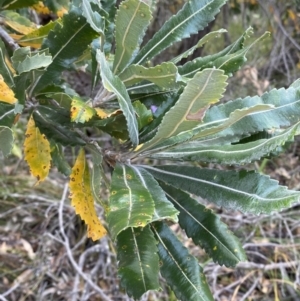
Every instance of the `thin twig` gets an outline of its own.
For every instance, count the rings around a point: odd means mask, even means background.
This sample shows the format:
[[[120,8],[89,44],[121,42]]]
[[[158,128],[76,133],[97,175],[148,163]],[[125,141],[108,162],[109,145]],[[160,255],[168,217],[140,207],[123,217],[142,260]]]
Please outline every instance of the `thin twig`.
[[[61,200],[59,210],[59,225],[61,234],[64,240],[64,245],[67,252],[67,255],[71,263],[76,271],[93,289],[99,294],[103,301],[112,301],[111,299],[107,297],[102,289],[98,286],[84,273],[75,260],[73,256],[72,251],[70,247],[69,240],[66,234],[64,229],[63,216],[64,201],[67,196],[68,190],[68,186],[66,183],[65,187]]]
[[[15,42],[9,35],[1,26],[0,29],[0,36],[7,45],[14,51],[19,48],[21,47],[16,43]]]

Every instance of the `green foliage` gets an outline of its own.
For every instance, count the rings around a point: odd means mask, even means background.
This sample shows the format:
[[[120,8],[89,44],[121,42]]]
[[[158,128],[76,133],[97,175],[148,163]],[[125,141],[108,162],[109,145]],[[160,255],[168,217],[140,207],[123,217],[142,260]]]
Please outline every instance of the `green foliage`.
[[[143,44],[143,37],[150,23],[156,2],[149,0],[124,0],[116,9],[114,0],[108,1],[45,1],[46,8],[57,14],[69,8],[62,18],[39,28],[30,19],[12,10],[35,5],[37,1],[7,1],[0,2],[6,32],[11,35],[9,40],[0,41],[0,70],[1,74],[0,115],[0,150],[4,156],[9,155],[13,145],[13,125],[21,114],[30,114],[30,133],[40,132],[39,137],[50,145],[44,152],[61,173],[70,177],[71,196],[77,211],[90,227],[90,237],[98,239],[93,227],[101,225],[101,236],[106,232],[96,217],[93,199],[104,207],[107,223],[107,231],[116,243],[121,283],[129,295],[137,299],[149,290],[159,290],[159,272],[180,300],[213,300],[201,266],[174,234],[169,226],[177,222],[195,244],[200,246],[217,263],[231,267],[246,259],[240,241],[215,214],[201,203],[203,199],[230,210],[239,210],[245,213],[268,214],[287,208],[299,200],[300,192],[289,190],[268,177],[253,171],[202,168],[199,164],[211,162],[226,165],[240,165],[253,162],[278,151],[279,147],[293,140],[300,130],[300,79],[286,89],[274,89],[260,96],[240,98],[224,103],[220,103],[230,75],[240,69],[246,60],[246,56],[253,46],[267,37],[267,33],[250,45],[245,44],[252,31],[251,27],[238,39],[220,52],[197,58],[182,65],[181,60],[188,57],[198,48],[218,37],[224,30],[211,32],[187,51],[158,65],[154,65],[153,58],[172,45],[203,29],[216,15],[227,0],[192,0],[187,2],[179,12],[168,20],[150,40]],[[79,95],[64,82],[60,74],[79,66],[91,74],[93,95]],[[64,146],[80,148],[78,163],[71,167],[65,158]],[[34,161],[35,174],[40,175],[43,167],[31,157],[38,152],[39,146],[32,142],[27,155],[29,165]],[[99,139],[93,139],[108,133],[111,137],[111,147],[104,148]],[[99,195],[103,182],[111,193],[106,201]],[[162,160],[160,165],[152,166],[153,159]],[[107,177],[108,164],[112,174]],[[101,86],[96,89],[97,81]]]

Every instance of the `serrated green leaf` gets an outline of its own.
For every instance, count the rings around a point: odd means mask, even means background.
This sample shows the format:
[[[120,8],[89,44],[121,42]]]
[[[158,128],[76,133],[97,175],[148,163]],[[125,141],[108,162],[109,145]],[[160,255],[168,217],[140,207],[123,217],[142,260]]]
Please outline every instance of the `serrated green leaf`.
[[[154,36],[141,50],[133,61],[134,64],[142,64],[146,61],[150,60],[162,51],[176,42],[188,37],[192,34],[194,34],[206,27],[209,22],[213,20],[215,15],[219,12],[221,6],[225,4],[227,0],[205,0],[201,1],[197,0],[192,0],[187,2],[179,12],[168,20]]]
[[[109,201],[109,210],[107,215],[107,219],[112,237],[115,238],[122,231],[130,227],[145,227],[148,223],[152,221],[152,217],[154,213],[154,202],[148,190],[141,184],[134,171],[130,166],[116,164],[116,166],[113,173]]]
[[[208,69],[196,74],[194,78],[190,80],[174,106],[165,115],[153,139],[143,145],[142,150],[152,147],[161,141],[173,136],[175,136],[182,132],[184,132],[193,128],[201,122],[206,112],[210,105],[220,100],[227,84],[226,81],[227,78],[221,70],[213,69]]]
[[[246,255],[237,237],[234,236],[233,233],[228,230],[227,225],[222,222],[218,216],[214,214],[211,210],[199,203],[188,194],[172,186],[162,184],[162,187],[167,194],[168,198],[172,201],[176,208],[180,211],[179,218],[180,225],[185,231],[188,237],[192,238],[195,244],[199,245],[205,249],[205,250],[214,261],[221,265],[230,266],[235,266],[238,262],[246,260]]]
[[[178,70],[180,74],[181,75],[185,77],[192,77],[195,72],[200,71],[206,68],[211,68],[215,65],[215,61],[222,58],[227,57],[243,49],[244,49],[244,45],[245,41],[249,36],[253,34],[253,30],[250,26],[243,34],[243,35],[232,44],[226,47],[226,48],[215,54],[206,56],[204,57],[200,57],[188,62],[182,66],[178,66]]]
[[[116,31],[115,35],[116,43],[116,49],[113,67],[113,72],[117,74],[121,73],[130,63],[134,58],[138,51],[143,37],[152,17],[150,8],[147,4],[142,1],[138,0],[126,0],[121,3],[118,11],[116,17]]]
[[[5,55],[6,51],[5,46],[2,40],[0,38],[0,73],[4,79],[4,80],[9,87],[11,87],[15,84],[14,83],[13,75],[6,62],[6,58]]]
[[[255,160],[258,160],[276,150],[280,146],[284,145],[287,141],[291,141],[295,135],[299,135],[300,131],[300,122],[299,122],[287,129],[267,139],[259,139],[259,140],[246,143],[230,145],[212,145],[208,147],[200,143],[194,147],[185,147],[182,150],[182,144],[176,148],[152,155],[153,158],[183,160],[197,162],[210,162],[226,164],[242,164],[249,163]]]
[[[82,6],[83,14],[87,20],[87,21],[94,30],[99,33],[104,34],[105,22],[104,18],[102,18],[102,17],[97,11],[93,10],[92,5],[93,4],[97,7],[101,6],[100,5],[100,3],[98,1],[94,0],[83,0],[82,2]]]
[[[192,140],[197,140],[212,141],[218,138],[218,135],[221,136],[220,132],[221,133],[227,129],[247,116],[259,112],[265,112],[274,108],[272,105],[259,105],[261,104],[248,108],[234,110],[227,119],[219,120],[220,121],[215,123],[218,125],[212,124],[207,124],[203,123],[191,130],[181,133],[176,136],[172,137],[161,143],[155,146],[155,151],[152,153],[157,153],[161,149],[167,148],[178,145],[182,145],[185,149],[185,141]],[[241,133],[235,135],[235,137],[241,138]],[[230,135],[227,133],[226,137]]]
[[[165,224],[161,222],[156,222],[152,228],[153,231],[158,241],[158,251],[160,259],[160,270],[162,275],[175,293],[178,299],[184,301],[213,301],[213,298],[206,280],[202,269],[197,260],[194,256],[190,255],[188,251]]]
[[[208,110],[203,121],[203,130],[199,131],[199,137],[211,130],[206,128],[220,127],[223,124],[229,122],[230,116],[234,110],[246,110],[243,108],[255,109],[255,107],[259,108],[259,106],[269,105],[270,108],[265,110],[254,112],[252,114],[248,114],[236,122],[232,123],[229,127],[224,128],[221,132],[219,132],[214,136],[217,137],[231,135],[242,135],[249,136],[249,134],[265,130],[284,127],[288,126],[299,121],[300,111],[300,89],[296,89],[293,87],[286,89],[274,89],[266,93],[261,96],[247,97],[243,99],[238,99],[215,107]],[[209,133],[214,135],[214,132]]]
[[[3,156],[5,156],[9,155],[12,149],[13,145],[13,139],[14,141],[13,135],[13,131],[9,128],[5,126],[0,126],[0,151],[2,152]]]
[[[194,53],[195,50],[203,46],[212,39],[215,38],[219,38],[221,33],[225,33],[228,31],[224,29],[218,29],[220,30],[210,32],[207,34],[197,42],[197,44],[192,47],[176,57],[171,60],[174,64],[176,64],[181,61],[181,60],[190,56]]]
[[[261,175],[252,171],[231,171],[217,170],[187,166],[175,166],[171,165],[158,167],[142,166],[147,170],[156,178],[175,187],[201,197],[210,201],[219,206],[229,209],[239,210],[243,212],[250,212],[256,214],[264,213],[269,214],[273,212],[279,211],[289,207],[294,203],[298,201],[300,197],[300,192],[289,190],[283,186],[279,186],[277,181],[271,179],[267,176]]]
[[[15,115],[15,106],[11,104],[5,103],[0,101],[0,124],[1,126],[12,127],[14,121]]]
[[[68,14],[65,14],[62,19],[62,26],[58,23],[53,30],[50,31],[48,37],[43,41],[42,49],[50,48],[48,49],[53,58],[53,62],[47,67],[47,71],[39,78],[35,84],[35,92],[39,91],[43,88],[60,78],[60,73],[71,65],[75,61],[79,58],[88,46],[98,35],[90,26],[82,15],[82,13],[80,9],[73,7]]]
[[[12,64],[15,70],[17,70],[20,63],[25,60],[28,55],[29,57],[31,53],[29,45],[28,47],[22,47],[15,50],[12,57],[11,58]]]
[[[122,72],[119,76],[120,78],[126,86],[130,86],[145,80],[153,83],[156,85],[165,89],[173,89],[177,86],[176,84],[178,75],[177,68],[172,62],[166,62],[154,67],[147,68],[143,66],[137,65],[131,65]]]
[[[51,108],[47,107],[39,106],[33,113],[34,120],[36,124],[42,133],[46,135],[48,139],[52,139],[56,142],[61,144],[65,146],[82,146],[86,144],[80,137],[77,133],[72,130],[72,128],[68,111],[61,109],[55,108],[55,110]]]
[[[38,53],[32,56],[26,56],[26,57],[23,61],[18,64],[17,69],[17,70],[19,74],[27,72],[40,68],[49,66],[52,62],[52,58],[50,55],[46,55],[45,53],[40,54]]]
[[[157,182],[149,172],[142,168],[138,168],[131,166],[137,175],[141,183],[150,193],[154,202],[154,213],[151,221],[157,221],[166,219],[171,220],[174,222],[178,222],[178,218],[177,216],[179,212],[175,209],[173,205],[166,197],[164,192],[161,188]]]
[[[144,227],[146,228],[128,228],[120,233],[117,238],[117,256],[119,269],[118,273],[121,279],[121,285],[125,288],[128,295],[134,297],[135,299],[140,298],[143,294],[149,290],[157,290],[160,288],[158,279],[159,273],[159,258],[157,254],[157,243],[149,226]]]
[[[131,101],[125,86],[122,82],[117,76],[112,73],[106,60],[103,53],[98,49],[96,57],[100,65],[100,71],[104,87],[110,92],[114,92],[118,99],[121,110],[122,110],[127,122],[127,126],[129,134],[130,139],[134,146],[138,145],[139,138],[138,135],[138,124],[134,109],[131,103]]]
[[[147,107],[139,101],[135,101],[133,104],[133,106],[136,112],[139,130],[141,129],[150,123],[153,119],[152,111],[147,109]]]

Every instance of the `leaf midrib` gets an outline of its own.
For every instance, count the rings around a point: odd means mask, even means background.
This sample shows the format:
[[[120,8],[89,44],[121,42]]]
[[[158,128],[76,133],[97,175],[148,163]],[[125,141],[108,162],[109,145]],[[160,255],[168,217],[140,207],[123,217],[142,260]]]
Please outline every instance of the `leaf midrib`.
[[[203,10],[213,2],[212,0],[211,2],[210,2],[192,14],[182,22],[180,23],[157,43],[135,64],[141,64],[141,63],[149,53],[164,41],[170,35],[190,19],[192,18],[202,10]]]
[[[237,194],[243,195],[252,199],[252,198],[256,198],[261,201],[267,202],[278,201],[282,201],[291,197],[291,195],[285,196],[287,197],[275,198],[264,198],[256,194],[252,194],[226,186],[212,182],[201,179],[199,179],[184,175],[163,170],[148,166],[140,165],[140,167],[147,169],[153,170],[160,173],[173,176],[177,178],[183,178],[197,182],[207,184],[219,188],[230,191]]]
[[[191,285],[203,301],[205,301],[202,297],[200,292],[194,284],[185,273],[182,268],[181,268],[179,264],[173,256],[172,253],[171,254],[161,238],[159,234],[156,230],[154,226],[152,226],[152,228],[159,240],[162,245],[166,251],[169,255],[170,257],[176,265],[180,271],[186,279]]]
[[[201,223],[188,211],[175,199],[170,195],[166,192],[165,192],[167,196],[183,210],[197,223],[207,232],[217,241],[230,253],[233,254],[231,255],[237,259],[237,261],[241,261],[240,260],[231,250],[227,248],[227,246],[222,243],[212,232],[210,232],[208,228],[207,228]]]

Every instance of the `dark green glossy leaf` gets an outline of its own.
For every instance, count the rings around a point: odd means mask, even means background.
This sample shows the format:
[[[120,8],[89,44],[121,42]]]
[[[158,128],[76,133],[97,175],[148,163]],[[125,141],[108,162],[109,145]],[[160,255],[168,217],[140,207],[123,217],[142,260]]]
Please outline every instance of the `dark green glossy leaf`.
[[[235,266],[238,262],[246,260],[246,255],[237,237],[234,236],[233,233],[228,230],[227,225],[222,222],[219,217],[212,212],[212,210],[207,208],[199,203],[188,194],[172,186],[166,185],[162,183],[162,187],[171,201],[180,212],[179,219],[180,226],[184,229],[188,237],[192,238],[195,244],[199,245],[205,249],[205,250],[214,261],[221,265],[231,266]]]
[[[109,202],[109,210],[107,215],[107,219],[112,237],[115,238],[122,231],[130,227],[145,227],[148,223],[152,221],[152,217],[154,213],[154,202],[150,193],[141,183],[134,171],[130,166],[116,164],[112,178]]]
[[[13,123],[14,123],[15,113],[15,106],[10,104],[6,103],[0,101],[0,124],[1,126],[12,127]]]
[[[154,213],[151,221],[157,221],[166,219],[171,220],[174,222],[178,222],[178,218],[177,216],[179,212],[175,209],[173,205],[166,197],[164,192],[159,185],[152,175],[143,168],[138,168],[131,166],[137,175],[142,185],[148,190],[151,195],[154,202]]]
[[[143,37],[152,17],[150,8],[145,2],[138,0],[126,0],[121,3],[118,11],[116,17],[116,31],[115,35],[116,43],[116,49],[113,67],[113,72],[117,74],[121,73],[130,63],[134,58],[138,51]]]
[[[300,199],[300,192],[289,190],[283,186],[279,186],[277,181],[271,179],[267,176],[261,175],[253,171],[233,171],[217,170],[187,166],[176,166],[170,165],[168,166],[154,167],[144,166],[154,177],[177,188],[199,196],[227,209],[239,210],[243,212],[250,212],[256,214],[264,213],[269,214],[273,212],[279,211],[289,207]]]
[[[71,173],[71,168],[69,164],[66,160],[63,153],[62,149],[58,144],[51,142],[51,154],[52,164],[57,167],[58,171],[65,175],[65,176],[69,176]]]
[[[213,20],[215,15],[219,12],[220,7],[225,4],[226,0],[205,0],[201,1],[197,0],[192,0],[187,2],[179,12],[168,20],[147,44],[140,51],[133,62],[135,64],[142,64],[147,61],[150,60],[162,51],[176,42],[188,37],[192,34],[194,34],[206,27],[209,22]]]
[[[188,251],[165,224],[161,222],[156,222],[152,228],[158,242],[158,251],[160,259],[160,270],[162,275],[175,293],[178,299],[184,301],[213,301],[213,299],[201,267],[194,256],[190,255]]]
[[[8,0],[6,1],[4,0],[3,9],[18,9],[31,6],[39,2],[39,0]]]
[[[34,120],[36,124],[42,133],[46,135],[48,139],[53,139],[55,142],[60,143],[65,146],[72,146],[81,145],[81,146],[86,144],[80,137],[77,133],[73,131],[70,121],[69,113],[66,111],[58,108],[52,109],[53,108],[39,106],[33,113]]]
[[[47,70],[37,81],[35,85],[35,91],[39,91],[46,86],[51,84],[59,79],[62,71],[71,66],[72,63],[81,56],[93,39],[97,38],[97,33],[93,30],[82,15],[82,13],[80,9],[73,7],[68,14],[65,14],[62,19],[62,25],[57,24],[53,30],[51,30],[48,36],[44,41],[42,48],[43,49],[49,48],[49,51],[54,61],[48,66]]]
[[[152,232],[148,226],[141,228],[128,228],[120,233],[117,238],[117,255],[119,269],[118,273],[121,279],[121,285],[125,288],[128,295],[132,296],[136,299],[141,297],[146,292],[149,290],[157,290],[160,288],[158,280],[159,272],[159,258],[157,254],[157,243]]]
[[[139,139],[138,134],[138,124],[135,112],[125,86],[119,78],[115,75],[111,71],[103,53],[99,50],[97,50],[97,56],[96,54],[97,59],[100,64],[100,72],[104,87],[110,92],[114,92],[118,99],[121,110],[122,110],[127,122],[127,126],[129,134],[130,139],[135,147],[138,143]]]

